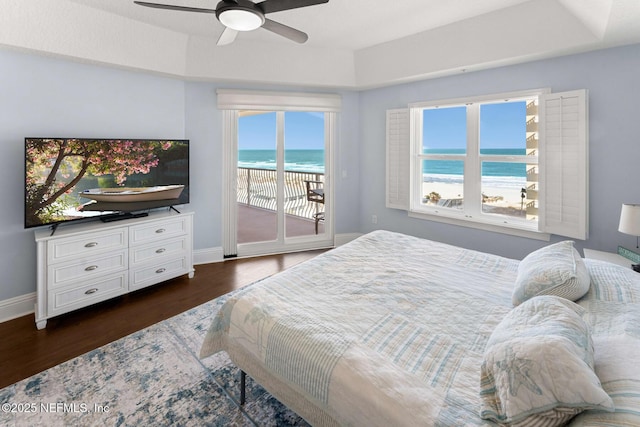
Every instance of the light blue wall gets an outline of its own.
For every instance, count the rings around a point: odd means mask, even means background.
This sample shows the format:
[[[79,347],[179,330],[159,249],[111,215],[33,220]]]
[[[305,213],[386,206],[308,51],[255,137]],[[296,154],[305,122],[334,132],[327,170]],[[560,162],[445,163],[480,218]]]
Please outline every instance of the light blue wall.
[[[23,229],[24,179],[24,138],[31,136],[60,137],[147,138],[190,138],[191,202],[187,208],[196,212],[194,248],[203,250],[219,248],[222,243],[221,201],[222,187],[222,114],[216,107],[216,88],[237,86],[198,82],[186,82],[181,80],[12,51],[0,50],[0,177],[3,183],[2,227],[0,231],[0,301],[35,291],[36,254],[33,231]],[[343,108],[338,125],[338,167],[346,171],[346,178],[338,173],[334,181],[337,189],[336,229],[338,233],[356,232],[359,227],[358,204],[358,93],[342,91]],[[313,89],[298,88],[242,86],[242,89],[317,91]]]
[[[194,249],[202,249],[220,247],[222,243],[222,212],[221,208],[222,178],[222,112],[216,108],[216,98],[215,87],[209,84],[199,83],[187,83],[185,92],[186,100],[186,111],[187,133],[185,137],[189,139],[191,147],[190,152],[190,186],[191,194],[189,208],[195,212],[195,224]]]
[[[2,185],[2,198],[0,240],[0,301],[35,291],[35,276],[36,262],[33,230],[24,230],[24,138],[32,136],[69,137],[118,137],[141,138],[148,137],[183,138],[185,133],[185,107],[184,84],[177,80],[121,71],[10,51],[0,51],[0,181]]]
[[[622,203],[640,203],[640,135],[637,130],[638,116],[638,97],[640,93],[640,45],[611,49],[477,72],[366,91],[360,95],[360,132],[362,154],[360,210],[361,231],[365,232],[377,228],[391,229],[461,246],[490,252],[518,259],[546,243],[538,241],[438,223],[408,218],[406,212],[385,208],[383,191],[375,191],[384,188],[385,152],[385,110],[405,107],[412,102],[516,91],[520,90],[547,87],[556,92],[578,89],[588,89],[590,108],[589,128],[590,136],[590,240],[576,242],[578,247],[614,251],[619,244],[635,247],[635,238],[616,232]],[[371,214],[378,216],[378,225],[371,224]]]
[[[342,95],[342,108],[337,120],[337,142],[334,154],[335,163],[334,168],[335,207],[336,227],[336,233],[351,233],[360,231],[360,200],[361,194],[360,169],[362,160],[361,153],[359,119],[359,93],[345,92]]]
[[[585,88],[590,91],[590,194],[591,238],[578,246],[614,251],[618,244],[633,246],[636,239],[616,232],[622,202],[640,202],[640,139],[636,130],[640,63],[640,44],[567,57],[360,92],[341,91],[343,106],[337,125],[338,142],[335,148],[336,233],[366,232],[376,228],[390,229],[519,259],[545,243],[537,241],[408,218],[404,212],[384,207],[385,141],[385,111],[415,101],[476,95],[545,87],[558,91]],[[2,227],[0,231],[0,301],[35,291],[35,245],[32,231],[23,229],[23,141],[26,136],[166,138],[187,138],[191,140],[191,209],[196,212],[195,250],[221,247],[222,136],[221,114],[215,106],[217,87],[275,90],[318,91],[313,88],[246,87],[180,80],[0,49],[0,176],[3,186]],[[371,224],[371,214],[378,216],[378,225]]]
[[[220,247],[222,243],[222,213],[221,209],[222,177],[222,112],[216,108],[216,89],[221,88],[238,88],[237,85],[207,83],[203,82],[186,82],[186,138],[190,139],[192,144],[197,141],[198,151],[191,154],[191,191],[195,196],[191,198],[190,208],[196,212],[197,222],[202,212],[206,212],[206,224],[202,224],[195,236],[194,247],[198,249]],[[338,91],[342,99],[342,105],[336,126],[336,139],[334,172],[336,232],[341,234],[359,231],[358,180],[359,156],[358,102],[359,96],[357,92]],[[242,89],[322,92],[317,89],[294,87],[264,86],[243,86]]]

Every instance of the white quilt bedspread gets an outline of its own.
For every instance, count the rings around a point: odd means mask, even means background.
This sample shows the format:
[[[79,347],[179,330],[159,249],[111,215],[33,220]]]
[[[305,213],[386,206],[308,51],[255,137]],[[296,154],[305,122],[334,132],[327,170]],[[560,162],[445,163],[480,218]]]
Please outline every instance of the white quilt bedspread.
[[[390,232],[376,231],[269,278],[239,293],[222,307],[207,334],[201,353],[202,358],[224,349],[242,367],[241,361],[252,360],[277,380],[265,387],[314,425],[419,426],[492,425],[479,418],[480,399],[479,394],[480,368],[486,343],[494,328],[512,308],[511,297],[519,261]],[[591,316],[596,331],[607,336],[611,324],[608,312]],[[596,309],[603,304],[586,301],[586,305]],[[606,345],[611,341],[596,337]],[[595,299],[597,290],[589,293]]]

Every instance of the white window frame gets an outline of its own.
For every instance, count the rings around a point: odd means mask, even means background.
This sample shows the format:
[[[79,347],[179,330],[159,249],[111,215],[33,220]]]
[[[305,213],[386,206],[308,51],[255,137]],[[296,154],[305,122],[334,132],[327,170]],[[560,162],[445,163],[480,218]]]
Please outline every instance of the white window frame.
[[[480,108],[482,104],[496,103],[504,101],[514,102],[538,97],[550,92],[547,88],[534,90],[454,99],[415,103],[410,105],[411,134],[410,195],[411,193],[409,210],[412,217],[426,217],[430,219],[445,217],[457,222],[474,223],[481,225],[520,230],[529,233],[538,233],[538,221],[529,221],[504,215],[482,213],[481,201],[481,165],[483,161],[538,163],[537,156],[494,156],[480,155],[479,124]],[[466,118],[467,132],[466,153],[462,155],[451,154],[444,155],[422,154],[423,131],[423,110],[433,108],[451,108],[453,107],[466,107]],[[435,158],[446,160],[464,161],[464,209],[439,208],[422,204],[422,160]]]
[[[586,90],[552,94],[548,88],[456,99],[413,103],[406,109],[388,110],[387,118],[387,207],[407,210],[410,217],[423,219],[548,241],[551,233],[585,240],[588,235],[588,111]],[[426,108],[485,103],[498,100],[517,100],[538,97],[540,119],[538,161],[540,175],[539,182],[539,214],[537,224],[518,221],[512,218],[483,214],[479,197],[473,202],[474,194],[481,195],[481,182],[465,179],[465,205],[470,202],[473,206],[466,212],[428,207],[421,203],[422,193],[422,110]],[[480,178],[480,159],[478,147],[479,139],[473,124],[466,137],[474,139],[475,145],[467,145],[465,176],[469,173]],[[566,98],[570,108],[553,108],[553,117],[550,113],[550,127],[556,127],[559,121],[561,130],[567,125],[577,137],[566,138],[550,132],[546,142],[545,118],[547,105],[563,105]],[[394,152],[409,153],[408,171],[402,170],[406,163],[391,161],[389,154],[391,147]],[[569,206],[565,206],[564,197],[558,197],[559,188],[566,193],[568,185],[579,194],[576,200],[569,200]],[[571,151],[559,168],[556,153],[567,148]],[[406,181],[409,187],[408,192],[395,191],[392,198],[388,189],[404,186]],[[578,176],[568,178],[566,173],[557,173],[565,167],[565,161],[570,170]],[[467,117],[467,126],[472,121],[477,124],[477,117]],[[482,161],[492,161],[493,158],[483,156]],[[554,167],[546,167],[553,158]],[[405,128],[410,138],[403,137]],[[550,194],[549,200],[545,200],[545,192]],[[548,220],[554,217],[553,227]],[[509,161],[508,156],[502,156],[504,161]],[[471,114],[478,114],[478,107]]]

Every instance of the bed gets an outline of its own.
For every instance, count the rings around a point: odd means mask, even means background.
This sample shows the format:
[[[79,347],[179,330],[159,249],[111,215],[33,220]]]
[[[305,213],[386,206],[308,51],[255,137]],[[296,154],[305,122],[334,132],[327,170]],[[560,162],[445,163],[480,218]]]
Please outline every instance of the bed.
[[[496,385],[487,386],[485,376],[497,382],[498,372],[486,373],[488,347],[503,345],[511,352],[510,331],[517,330],[524,336],[535,334],[512,316],[515,311],[514,283],[519,279],[525,262],[387,231],[375,231],[238,292],[224,304],[216,315],[202,345],[201,358],[225,350],[235,364],[312,425],[421,426],[493,425],[497,423],[530,424],[532,419],[487,417],[487,394],[496,393]],[[561,301],[579,315],[574,320],[588,325],[588,337],[582,336],[578,350],[593,350],[577,362],[593,370],[585,374],[561,368],[571,378],[594,378],[588,386],[601,387],[604,395],[559,422],[578,426],[615,425],[640,425],[640,318],[640,274],[602,261],[581,260],[588,272],[586,294],[573,303]],[[531,311],[531,302],[545,299],[541,295],[519,305]],[[528,391],[526,382],[519,391]]]

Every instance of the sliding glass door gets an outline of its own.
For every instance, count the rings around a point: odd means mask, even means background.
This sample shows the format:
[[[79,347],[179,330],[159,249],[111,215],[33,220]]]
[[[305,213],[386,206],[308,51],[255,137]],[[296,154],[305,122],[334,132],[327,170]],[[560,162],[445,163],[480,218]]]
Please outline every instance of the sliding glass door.
[[[329,134],[330,124],[329,113],[305,111],[262,111],[240,110],[237,116],[237,233],[238,254],[253,255],[322,246],[319,242],[333,241],[329,225],[330,217],[328,208],[331,204],[327,175],[329,160]]]
[[[237,174],[238,190],[237,194],[238,230],[238,244],[278,241],[278,179],[277,112],[262,112],[240,111],[238,119],[238,154]]]

